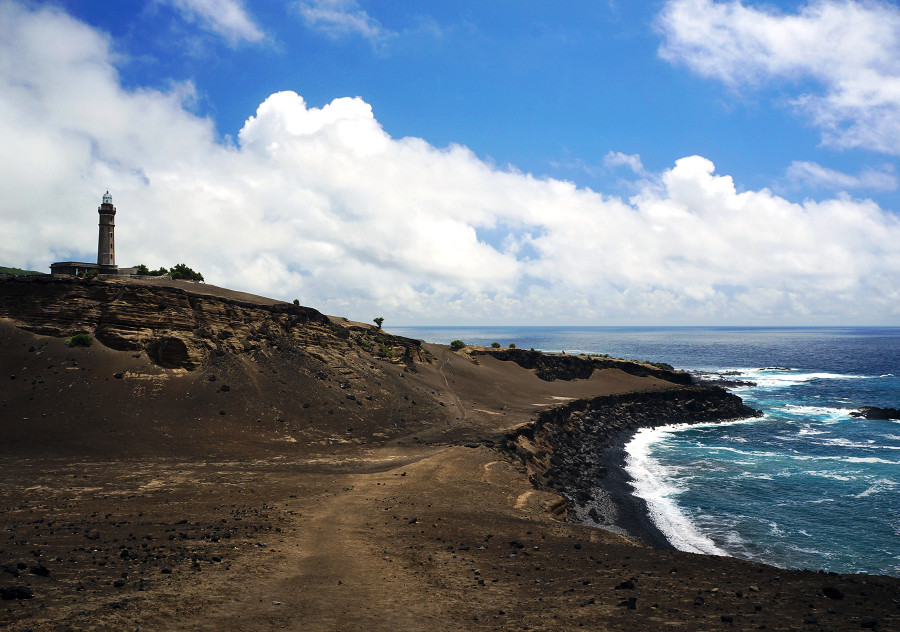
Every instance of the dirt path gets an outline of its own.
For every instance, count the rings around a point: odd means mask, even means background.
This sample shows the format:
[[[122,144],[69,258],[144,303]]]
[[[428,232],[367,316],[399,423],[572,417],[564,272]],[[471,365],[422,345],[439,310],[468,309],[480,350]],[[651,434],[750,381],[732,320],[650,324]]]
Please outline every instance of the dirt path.
[[[450,364],[450,355],[448,354],[439,366],[439,372],[444,381],[446,387],[448,391],[454,399],[457,407],[461,414],[461,420],[464,421],[467,419],[466,411],[462,405],[461,401],[457,394],[450,385],[448,380],[444,372],[444,367]]]

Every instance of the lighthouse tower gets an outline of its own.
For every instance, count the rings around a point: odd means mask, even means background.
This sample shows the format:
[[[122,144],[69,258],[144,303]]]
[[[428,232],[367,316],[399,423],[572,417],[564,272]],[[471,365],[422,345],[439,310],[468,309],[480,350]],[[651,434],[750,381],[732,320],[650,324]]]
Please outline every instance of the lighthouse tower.
[[[98,209],[99,217],[98,265],[100,274],[117,274],[117,267],[115,261],[115,247],[114,234],[116,209],[112,202],[112,197],[108,191],[102,196],[102,202]]]

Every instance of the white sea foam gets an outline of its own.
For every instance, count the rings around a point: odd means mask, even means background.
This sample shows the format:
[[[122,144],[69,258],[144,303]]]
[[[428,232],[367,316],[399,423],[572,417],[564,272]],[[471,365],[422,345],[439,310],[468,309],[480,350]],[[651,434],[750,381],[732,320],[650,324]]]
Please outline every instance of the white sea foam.
[[[850,413],[856,409],[816,406],[812,406],[789,404],[785,404],[782,408],[783,411],[792,415],[808,417],[816,417],[818,421],[823,421],[823,417],[829,420],[837,420],[845,418],[850,418]]]
[[[774,480],[773,476],[769,474],[760,473],[754,472],[746,471],[741,474],[741,478],[757,480]]]
[[[852,463],[876,463],[894,465],[900,465],[900,462],[877,458],[875,457],[847,457],[838,459],[840,460]]]
[[[781,454],[780,456],[787,459],[802,461],[834,461],[850,463],[875,463],[891,465],[900,465],[900,462],[883,459],[875,457],[860,457],[832,455],[825,456],[817,455],[789,454]]]
[[[814,380],[835,380],[868,379],[873,376],[854,375],[820,372],[778,371],[772,371],[758,370],[755,374],[748,375],[748,379],[750,379],[756,383],[758,388],[786,388]]]
[[[640,429],[625,447],[627,455],[625,469],[633,479],[634,495],[646,501],[652,521],[673,546],[683,551],[721,555],[727,555],[713,541],[701,533],[688,517],[678,506],[674,498],[680,490],[669,474],[668,470],[649,454],[651,445],[671,435],[675,428],[669,426],[655,429]]]
[[[897,487],[898,483],[890,479],[878,479],[873,482],[871,486],[861,493],[855,496],[855,498],[864,498],[874,494],[880,493],[884,491],[890,491]]]
[[[873,438],[864,442],[853,441],[846,438],[826,438],[819,441],[819,445],[831,445],[840,447],[860,449],[881,450],[900,450],[900,446],[878,445]]]
[[[849,481],[854,480],[854,478],[841,473],[837,473],[829,471],[806,471],[805,474],[821,478],[825,478],[833,480],[842,481]]]

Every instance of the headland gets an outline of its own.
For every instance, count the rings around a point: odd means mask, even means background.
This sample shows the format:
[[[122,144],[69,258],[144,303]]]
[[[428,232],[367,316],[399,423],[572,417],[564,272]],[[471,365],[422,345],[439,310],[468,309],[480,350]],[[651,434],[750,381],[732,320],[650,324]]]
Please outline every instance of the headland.
[[[680,421],[725,420],[754,414],[739,399],[716,387],[694,385],[685,373],[638,362],[426,344],[304,307],[202,284],[158,279],[23,277],[0,279],[0,362],[5,385],[0,403],[0,592],[0,629],[333,630],[495,630],[820,629],[897,628],[900,579],[785,570],[734,559],[684,553],[668,549],[631,496],[621,470],[621,443],[638,428]],[[66,346],[75,333],[90,335],[91,346]]]

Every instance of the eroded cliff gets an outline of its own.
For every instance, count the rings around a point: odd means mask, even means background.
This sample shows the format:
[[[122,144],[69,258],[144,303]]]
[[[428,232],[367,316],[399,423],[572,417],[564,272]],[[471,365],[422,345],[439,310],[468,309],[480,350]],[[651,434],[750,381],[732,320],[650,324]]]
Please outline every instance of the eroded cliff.
[[[348,351],[410,366],[416,362],[429,361],[429,354],[414,340],[390,335],[366,326],[344,326],[311,308],[288,303],[243,301],[210,294],[200,285],[185,282],[179,287],[140,283],[124,279],[86,280],[64,277],[9,277],[0,279],[0,317],[8,318],[21,328],[41,335],[70,336],[76,333],[90,333],[102,344],[112,349],[144,351],[152,362],[164,368],[194,370],[207,363],[210,355],[270,353],[285,345],[328,364],[338,363]]]

